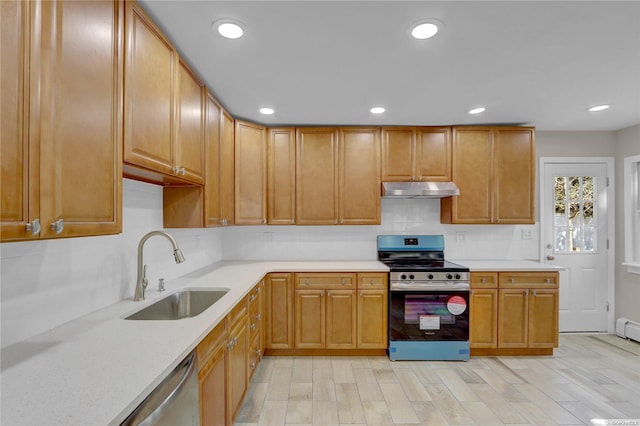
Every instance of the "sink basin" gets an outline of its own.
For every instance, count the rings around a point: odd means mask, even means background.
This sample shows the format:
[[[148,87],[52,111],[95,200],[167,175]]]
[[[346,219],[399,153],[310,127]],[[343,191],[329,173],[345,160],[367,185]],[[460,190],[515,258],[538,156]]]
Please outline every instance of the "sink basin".
[[[215,303],[230,290],[226,288],[199,288],[197,289],[185,289],[171,294],[132,314],[124,318],[127,320],[176,320],[186,318],[194,317],[200,314]]]

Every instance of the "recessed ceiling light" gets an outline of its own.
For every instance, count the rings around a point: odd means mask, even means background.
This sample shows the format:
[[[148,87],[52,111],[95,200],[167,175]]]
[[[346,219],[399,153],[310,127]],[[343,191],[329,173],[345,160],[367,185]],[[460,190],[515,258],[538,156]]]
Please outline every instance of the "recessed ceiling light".
[[[383,107],[374,107],[370,109],[370,112],[374,114],[381,114],[385,112],[387,110]]]
[[[591,112],[596,112],[605,110],[611,107],[609,106],[611,105],[602,104],[604,105],[591,106],[593,107],[588,108],[588,111]]]
[[[236,22],[228,20],[218,20],[213,23],[214,27],[220,35],[226,38],[232,39],[236,39],[241,37],[244,33],[242,27]]]
[[[411,34],[414,38],[419,40],[428,39],[436,35],[439,30],[442,26],[440,22],[436,20],[426,20],[428,21],[423,21],[416,24],[411,28]]]
[[[263,107],[259,109],[259,111],[261,114],[270,115],[274,114],[274,112],[275,112],[273,108],[265,107]]]
[[[472,114],[472,115],[481,113],[485,111],[487,109],[484,107],[476,107],[478,108],[474,108],[468,111],[468,114]]]

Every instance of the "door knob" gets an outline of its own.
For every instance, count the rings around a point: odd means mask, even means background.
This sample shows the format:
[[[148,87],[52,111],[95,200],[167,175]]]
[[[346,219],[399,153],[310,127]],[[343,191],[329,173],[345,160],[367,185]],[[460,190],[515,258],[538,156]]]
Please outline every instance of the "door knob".
[[[547,255],[546,258],[547,260],[551,261],[555,260],[555,257],[552,255]]]

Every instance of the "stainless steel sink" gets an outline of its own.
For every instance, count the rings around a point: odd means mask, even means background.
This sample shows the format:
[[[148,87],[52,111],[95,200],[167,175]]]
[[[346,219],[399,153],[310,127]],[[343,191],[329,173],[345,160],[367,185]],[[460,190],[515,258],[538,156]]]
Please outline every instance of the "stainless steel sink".
[[[197,316],[215,303],[226,294],[230,290],[227,288],[199,288],[195,289],[186,289],[173,293],[130,315],[124,318],[128,320],[175,320]]]

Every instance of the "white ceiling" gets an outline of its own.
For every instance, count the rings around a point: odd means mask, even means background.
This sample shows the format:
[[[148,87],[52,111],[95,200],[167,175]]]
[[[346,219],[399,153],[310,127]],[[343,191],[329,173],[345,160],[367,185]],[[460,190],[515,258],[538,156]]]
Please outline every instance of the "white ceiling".
[[[139,0],[142,5],[232,115],[268,125],[373,125],[526,124],[541,130],[616,130],[640,123],[640,1],[446,1],[165,1]],[[413,40],[409,35],[410,24],[429,18],[444,22],[444,29],[430,40]],[[213,20],[232,18],[244,24],[246,36],[235,40],[223,39],[212,30]],[[613,105],[609,110],[590,114],[585,108],[604,103]],[[473,117],[465,112],[474,106],[486,106],[487,112]],[[256,110],[265,105],[277,110],[273,116],[264,116]],[[381,105],[388,111],[379,117],[369,112],[370,107]]]

